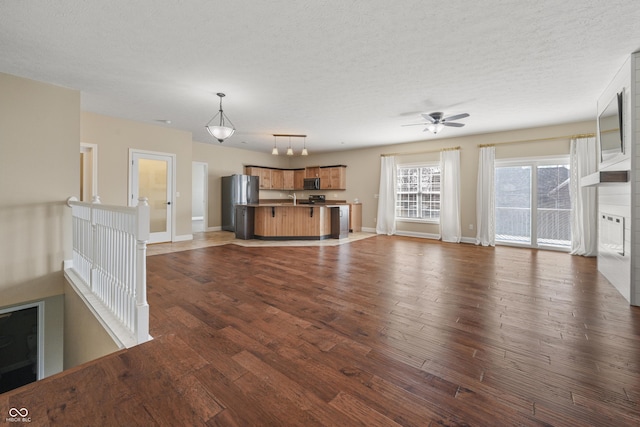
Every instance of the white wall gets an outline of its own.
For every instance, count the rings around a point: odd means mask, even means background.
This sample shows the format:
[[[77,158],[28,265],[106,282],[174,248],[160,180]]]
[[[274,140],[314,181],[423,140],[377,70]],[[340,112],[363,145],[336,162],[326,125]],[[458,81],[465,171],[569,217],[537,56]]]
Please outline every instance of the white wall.
[[[633,138],[631,146],[632,147],[631,166],[633,178],[631,184],[632,189],[631,193],[633,210],[633,221],[632,228],[634,231],[631,235],[632,245],[633,251],[631,276],[631,304],[640,306],[640,198],[638,193],[640,190],[640,92],[640,51],[631,55],[631,70],[632,92],[630,97],[631,108],[629,109],[630,113],[630,134]]]
[[[598,269],[630,303],[631,301],[631,262],[632,258],[631,247],[631,183],[611,183],[598,186],[598,219],[607,214],[624,217],[624,256],[608,250],[599,243],[598,256]],[[617,93],[622,91],[624,99],[623,114],[623,140],[626,152],[600,165],[600,170],[629,170],[632,148],[631,117],[631,62],[629,58],[597,100],[597,111],[598,115],[602,112]],[[600,235],[598,239],[600,243],[606,240],[606,236]],[[599,227],[599,233],[604,233],[605,227]]]

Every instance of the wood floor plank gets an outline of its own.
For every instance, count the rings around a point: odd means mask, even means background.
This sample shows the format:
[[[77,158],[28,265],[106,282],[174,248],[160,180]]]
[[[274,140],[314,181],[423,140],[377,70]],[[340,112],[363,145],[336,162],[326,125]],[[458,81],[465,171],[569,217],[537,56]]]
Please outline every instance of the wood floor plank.
[[[148,293],[153,341],[109,356],[0,396],[0,412],[12,407],[28,407],[35,425],[200,425],[223,426],[320,425],[523,425],[527,426],[638,425],[640,410],[640,308],[630,306],[597,270],[596,260],[555,252],[504,247],[490,248],[395,236],[377,236],[337,246],[282,247],[219,245],[186,250],[148,257]]]

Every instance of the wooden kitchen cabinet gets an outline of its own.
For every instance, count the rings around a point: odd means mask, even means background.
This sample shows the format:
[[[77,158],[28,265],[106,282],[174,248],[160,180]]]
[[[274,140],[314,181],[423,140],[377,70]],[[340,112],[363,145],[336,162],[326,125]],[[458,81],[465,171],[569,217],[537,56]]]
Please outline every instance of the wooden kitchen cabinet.
[[[294,170],[282,170],[283,176],[283,182],[282,189],[285,190],[293,190],[295,189],[294,180]]]
[[[294,182],[293,189],[296,190],[304,190],[304,183],[305,173],[306,173],[305,169],[298,169],[293,171],[294,173]]]
[[[259,188],[262,190],[283,190],[287,191],[300,190],[304,190],[304,178],[320,178],[320,189],[325,190],[346,190],[346,166],[342,165],[337,166],[317,166],[307,167],[303,169],[279,169],[256,166],[245,166],[245,174],[259,177]]]
[[[245,174],[248,175],[255,176],[259,177],[259,189],[263,189],[268,190],[272,188],[271,173],[271,169],[259,167],[251,166],[245,168]]]
[[[314,166],[312,167],[306,167],[305,170],[305,177],[308,178],[313,178],[320,177],[320,167],[318,166]]]
[[[320,189],[342,190],[346,189],[346,166],[332,166],[330,167],[321,167],[319,172],[320,178]]]
[[[276,190],[280,190],[284,189],[284,170],[279,170],[273,169],[269,172],[271,172],[271,187],[269,188]]]
[[[257,239],[307,239],[318,240],[329,238],[331,234],[331,221],[330,208],[323,206],[281,206],[283,205],[271,206],[266,205],[255,207],[255,215],[254,234]]]
[[[245,167],[245,175],[258,176],[259,178],[259,189],[264,190],[278,189],[282,189],[283,181],[283,174],[279,171],[268,168],[259,167],[253,166]]]

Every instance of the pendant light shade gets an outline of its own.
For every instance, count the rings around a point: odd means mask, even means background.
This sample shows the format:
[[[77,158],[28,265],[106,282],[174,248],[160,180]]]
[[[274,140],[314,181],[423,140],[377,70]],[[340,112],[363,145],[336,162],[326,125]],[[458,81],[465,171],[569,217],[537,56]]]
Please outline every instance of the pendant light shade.
[[[293,155],[293,151],[291,145],[291,136],[289,136],[289,145],[286,153],[288,156],[292,156]]]
[[[291,137],[298,138],[305,138],[303,148],[300,155],[304,156],[308,156],[308,151],[306,147],[306,135],[290,134],[273,134],[274,138],[274,146],[272,150],[272,155],[278,155],[279,153],[277,147],[277,137],[288,137],[289,141],[288,147],[286,151],[286,156],[292,156],[295,154],[291,144]]]
[[[233,124],[224,113],[222,107],[222,98],[226,95],[223,93],[217,93],[217,95],[220,99],[219,110],[217,114],[207,123],[206,128],[209,133],[221,143],[227,138],[233,135],[235,128]]]

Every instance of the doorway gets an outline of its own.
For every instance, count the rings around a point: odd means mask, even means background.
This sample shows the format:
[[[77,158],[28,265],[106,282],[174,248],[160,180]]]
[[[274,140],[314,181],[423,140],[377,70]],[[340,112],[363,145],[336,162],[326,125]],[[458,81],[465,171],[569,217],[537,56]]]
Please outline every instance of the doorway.
[[[538,248],[552,248],[569,251],[571,244],[571,201],[569,193],[570,171],[568,157],[554,158],[496,161],[495,176],[496,242]]]
[[[203,162],[192,162],[192,232],[202,232],[206,231],[208,222],[207,218],[208,204],[208,164]]]
[[[0,394],[30,383],[42,378],[44,370],[43,354],[44,330],[42,323],[43,303],[36,303],[0,310]]]
[[[147,197],[150,208],[150,232],[149,243],[169,242],[173,240],[173,191],[175,180],[174,172],[175,155],[170,154],[130,150],[130,189],[129,206],[137,206],[139,197]]]
[[[97,156],[98,148],[96,144],[80,143],[80,179],[79,200],[85,202],[93,202],[93,197],[97,195]]]

